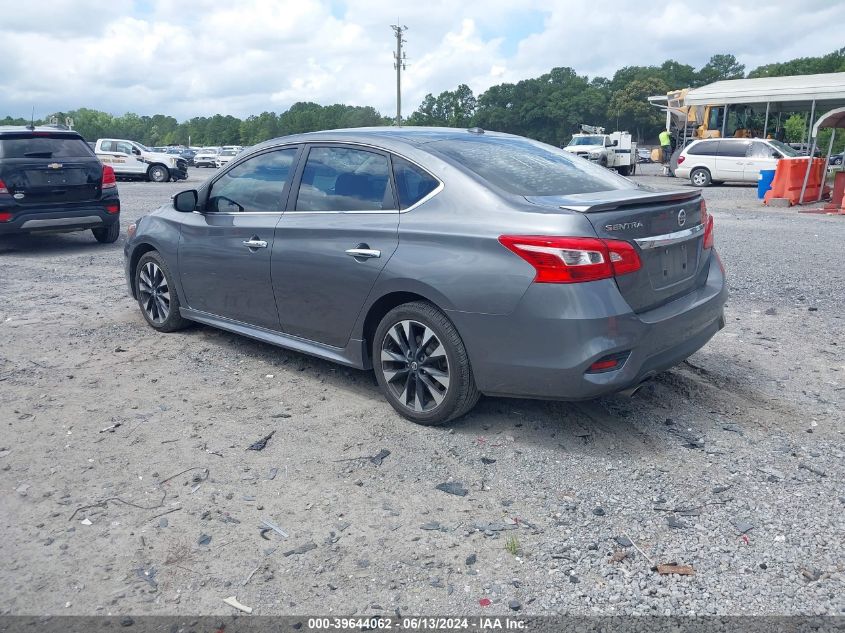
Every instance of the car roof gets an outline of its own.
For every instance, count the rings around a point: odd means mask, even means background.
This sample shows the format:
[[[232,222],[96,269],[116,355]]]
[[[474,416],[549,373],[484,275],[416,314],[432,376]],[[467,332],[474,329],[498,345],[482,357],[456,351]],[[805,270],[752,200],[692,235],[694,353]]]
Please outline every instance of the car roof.
[[[39,133],[60,134],[82,138],[81,135],[76,131],[63,128],[51,126],[34,126],[34,127],[19,125],[2,125],[0,128],[0,135],[7,134],[34,133]]]
[[[696,139],[692,142],[699,143],[705,141],[722,141],[737,142],[760,141],[771,141],[772,139],[761,138],[757,137],[749,138],[727,137],[718,137],[714,138]]]
[[[453,140],[472,138],[521,138],[514,135],[504,133],[487,131],[480,128],[414,127],[415,126],[391,127],[348,128],[304,133],[281,137],[266,141],[250,149],[254,149],[286,143],[311,142],[324,142],[381,143],[387,145],[393,144],[417,147],[436,141]]]

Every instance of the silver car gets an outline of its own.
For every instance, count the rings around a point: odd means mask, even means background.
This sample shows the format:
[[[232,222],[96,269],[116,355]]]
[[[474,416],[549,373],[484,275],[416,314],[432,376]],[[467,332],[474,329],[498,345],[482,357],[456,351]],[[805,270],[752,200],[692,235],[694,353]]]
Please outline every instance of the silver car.
[[[697,190],[658,193],[554,147],[521,137],[474,129],[374,128],[312,133],[274,139],[243,152],[199,189],[186,191],[131,226],[124,249],[128,286],[149,326],[166,333],[199,322],[357,368],[372,368],[387,400],[402,415],[419,424],[439,424],[464,415],[481,395],[580,400],[634,388],[653,375],[680,362],[704,345],[724,324],[725,276],[713,243],[713,222]]]

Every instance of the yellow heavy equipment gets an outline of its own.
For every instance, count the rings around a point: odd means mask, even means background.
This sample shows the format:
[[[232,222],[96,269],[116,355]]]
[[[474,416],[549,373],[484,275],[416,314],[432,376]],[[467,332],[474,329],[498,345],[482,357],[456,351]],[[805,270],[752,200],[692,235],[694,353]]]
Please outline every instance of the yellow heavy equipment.
[[[670,130],[677,138],[694,139],[717,138],[724,136],[740,138],[754,138],[762,135],[761,121],[757,121],[760,117],[750,105],[732,105],[726,107],[722,105],[686,105],[685,98],[690,89],[668,91],[666,101],[671,123]],[[728,119],[724,120],[726,110]]]

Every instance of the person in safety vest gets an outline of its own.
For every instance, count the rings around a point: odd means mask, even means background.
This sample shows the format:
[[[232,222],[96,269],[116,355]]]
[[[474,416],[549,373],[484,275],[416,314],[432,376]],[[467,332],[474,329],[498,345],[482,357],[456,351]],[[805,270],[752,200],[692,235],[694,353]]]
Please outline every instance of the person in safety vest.
[[[664,130],[659,133],[659,140],[662,150],[662,155],[663,163],[668,163],[671,157],[672,151],[671,147],[672,143],[671,140],[671,136],[668,130]]]

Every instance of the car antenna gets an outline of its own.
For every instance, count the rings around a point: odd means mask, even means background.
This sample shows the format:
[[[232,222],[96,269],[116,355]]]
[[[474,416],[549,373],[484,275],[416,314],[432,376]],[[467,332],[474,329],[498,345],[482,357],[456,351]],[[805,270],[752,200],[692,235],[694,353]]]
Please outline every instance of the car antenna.
[[[34,106],[32,107],[31,122],[29,128],[30,130],[34,131],[34,111],[35,107]]]

